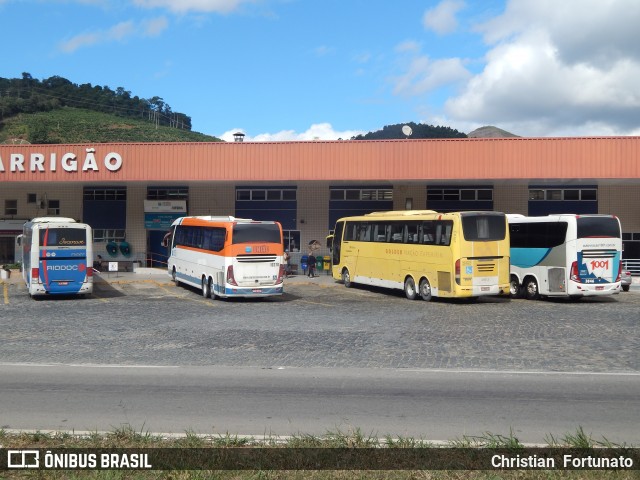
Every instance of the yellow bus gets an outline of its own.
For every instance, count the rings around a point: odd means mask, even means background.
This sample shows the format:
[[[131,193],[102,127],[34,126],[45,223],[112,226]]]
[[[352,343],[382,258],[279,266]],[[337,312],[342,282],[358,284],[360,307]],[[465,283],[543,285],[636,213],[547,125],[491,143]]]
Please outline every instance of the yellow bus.
[[[457,298],[504,294],[509,294],[510,249],[507,220],[505,214],[498,212],[463,212],[439,213],[430,210],[412,211],[375,212],[366,215],[339,219],[336,223],[334,233],[326,238],[332,252],[332,274],[334,279],[341,280],[347,288],[354,283],[404,290],[406,297],[410,299],[422,298],[428,302],[433,297]]]

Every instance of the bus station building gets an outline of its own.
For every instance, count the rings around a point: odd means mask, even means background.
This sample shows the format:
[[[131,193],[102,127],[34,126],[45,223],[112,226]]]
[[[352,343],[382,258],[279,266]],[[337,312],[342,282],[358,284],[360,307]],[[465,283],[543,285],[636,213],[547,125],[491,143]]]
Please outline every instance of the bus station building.
[[[94,254],[126,265],[165,267],[167,252],[161,241],[175,218],[186,215],[230,215],[241,218],[280,221],[285,233],[285,247],[291,252],[294,264],[305,254],[310,243],[317,241],[322,245],[319,255],[327,255],[324,239],[339,217],[386,210],[427,209],[439,211],[490,210],[529,215],[545,215],[554,213],[609,214],[619,216],[623,229],[624,259],[640,259],[640,137],[575,137],[567,138],[417,139],[381,141],[357,141],[169,143],[121,143],[38,145],[0,145],[0,264],[19,261],[16,240],[27,220],[40,216],[60,215],[90,224],[94,230]],[[132,253],[107,251],[107,245],[127,243]]]

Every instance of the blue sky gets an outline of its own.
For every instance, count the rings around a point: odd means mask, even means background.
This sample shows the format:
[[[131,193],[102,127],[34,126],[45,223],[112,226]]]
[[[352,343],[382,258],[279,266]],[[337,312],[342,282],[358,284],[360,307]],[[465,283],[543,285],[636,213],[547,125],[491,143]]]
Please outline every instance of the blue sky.
[[[377,130],[386,125],[412,121],[451,127],[467,133],[483,125],[494,125],[522,136],[640,135],[640,3],[636,0],[401,0],[125,0],[0,0],[3,48],[0,77],[19,78],[24,71],[41,80],[58,74],[74,83],[121,87],[143,98],[162,97],[174,110],[191,116],[193,130],[231,140],[233,131],[244,131],[248,140],[267,141],[351,138],[354,134]]]

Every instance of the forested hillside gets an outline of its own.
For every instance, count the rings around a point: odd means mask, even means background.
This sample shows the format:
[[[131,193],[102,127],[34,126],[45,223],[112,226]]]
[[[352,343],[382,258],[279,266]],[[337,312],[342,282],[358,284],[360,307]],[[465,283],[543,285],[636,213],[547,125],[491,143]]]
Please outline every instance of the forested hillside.
[[[385,126],[380,130],[362,135],[352,137],[352,140],[372,140],[395,139],[403,139],[410,138],[414,139],[437,138],[466,138],[467,135],[449,127],[427,125],[425,124],[417,124],[413,122]],[[411,134],[408,138],[403,132],[402,129],[405,125],[411,127]]]
[[[191,131],[163,126],[157,126],[152,122],[131,118],[122,117],[100,112],[70,107],[63,107],[50,111],[27,114],[21,113],[5,120],[0,126],[0,143],[28,143],[37,144],[139,142],[203,142],[220,141],[218,138]]]
[[[133,95],[122,87],[113,90],[107,86],[86,84],[78,85],[60,76],[54,76],[41,81],[33,78],[29,73],[23,73],[21,78],[0,78],[0,142],[11,142],[48,143],[166,141],[215,141],[220,139],[191,131],[191,118],[186,114],[172,111],[171,106],[158,96],[146,99]]]

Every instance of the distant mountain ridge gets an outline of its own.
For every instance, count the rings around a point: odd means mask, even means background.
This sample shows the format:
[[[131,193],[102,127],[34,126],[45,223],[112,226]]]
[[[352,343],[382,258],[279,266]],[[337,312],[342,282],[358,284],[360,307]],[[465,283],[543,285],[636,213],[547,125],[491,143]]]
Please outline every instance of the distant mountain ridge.
[[[468,138],[520,138],[519,136],[494,126],[483,126],[467,134]]]

